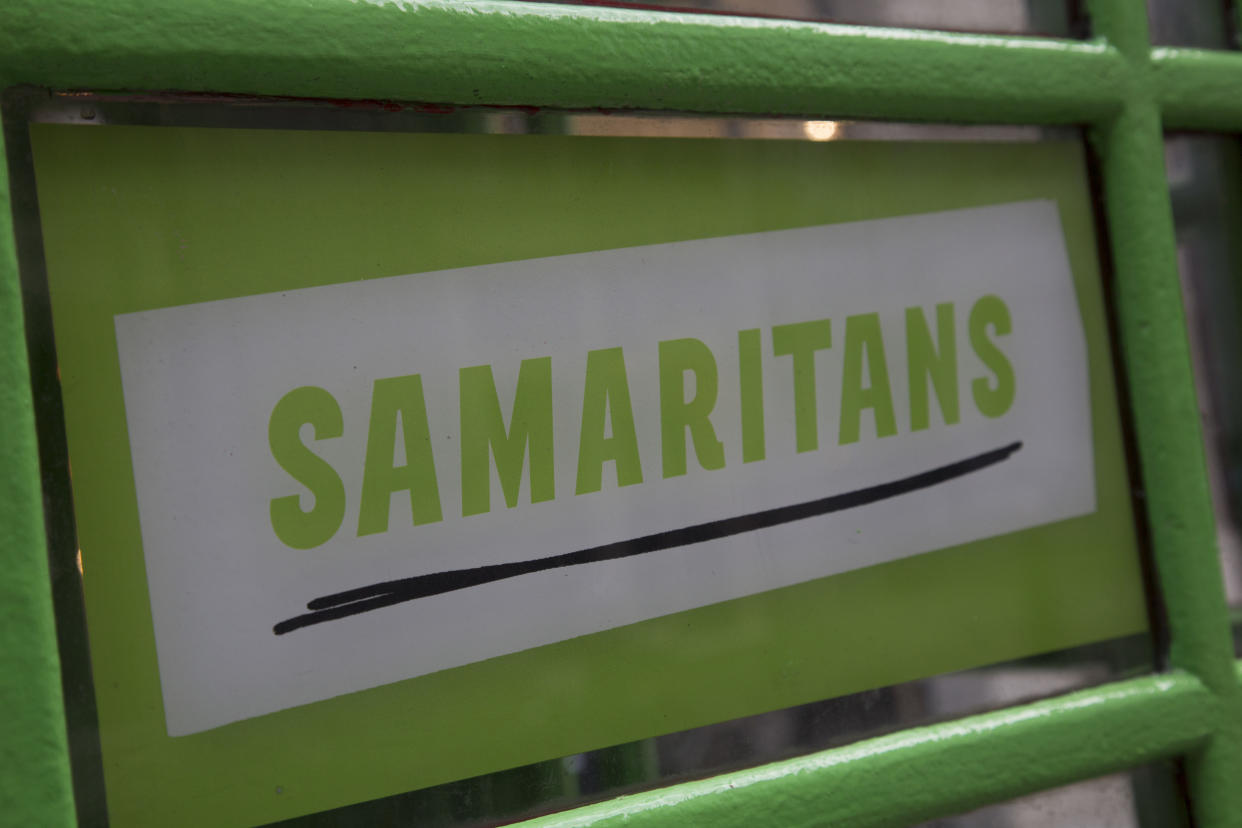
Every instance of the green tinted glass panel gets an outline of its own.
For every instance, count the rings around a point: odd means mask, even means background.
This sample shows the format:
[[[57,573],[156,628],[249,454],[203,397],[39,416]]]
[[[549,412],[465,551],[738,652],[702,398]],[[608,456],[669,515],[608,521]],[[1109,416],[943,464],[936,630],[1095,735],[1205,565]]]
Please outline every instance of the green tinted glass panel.
[[[1071,141],[1016,145],[813,143],[42,125],[31,129],[65,409],[109,807],[115,825],[251,823],[281,819],[613,744],[1141,631],[1146,621],[1082,148]],[[530,258],[1032,200],[1053,199],[1059,209],[1087,338],[1098,506],[1095,514],[585,636],[176,738],[165,729],[113,321],[116,314],[335,283]]]

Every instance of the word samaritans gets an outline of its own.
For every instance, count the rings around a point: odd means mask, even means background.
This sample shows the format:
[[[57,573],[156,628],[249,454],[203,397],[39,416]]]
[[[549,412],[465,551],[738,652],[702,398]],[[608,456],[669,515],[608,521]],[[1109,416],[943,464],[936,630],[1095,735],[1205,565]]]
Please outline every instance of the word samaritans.
[[[692,337],[658,342],[660,468],[664,479],[686,474],[691,449],[694,461],[707,470],[723,469],[728,455],[750,464],[766,458],[762,358],[766,338],[774,356],[787,358],[792,373],[793,435],[797,452],[813,452],[820,446],[815,363],[817,353],[834,348],[834,327],[830,318],[772,326],[768,338],[759,327],[737,333],[740,445],[726,448],[713,427],[719,380],[716,358],[704,342]],[[461,515],[465,517],[489,512],[493,461],[508,508],[517,506],[523,471],[528,468],[531,503],[555,499],[552,357],[522,359],[507,425],[490,364],[459,368]],[[421,374],[376,379],[373,388],[359,504],[358,537],[388,531],[391,495],[408,491],[414,526],[443,520],[442,497],[435,467]],[[311,510],[303,511],[298,493],[275,498],[270,503],[271,527],[289,548],[308,549],[323,544],[336,535],[345,517],[347,492],[337,471],[303,442],[299,431],[308,423],[317,441],[344,435],[342,408],[328,390],[304,385],[285,394],[274,407],[269,422],[269,444],[275,461],[315,497]],[[574,494],[600,491],[606,464],[612,463],[618,486],[641,484],[648,459],[641,457],[623,348],[611,347],[587,352]],[[921,306],[905,309],[904,320],[910,431],[929,429],[933,396],[946,426],[960,422],[957,330],[953,303],[938,303],[929,315]],[[879,439],[897,434],[898,428],[879,314],[866,313],[844,317],[837,444],[858,442],[863,412],[870,412]],[[970,380],[970,395],[977,410],[990,419],[1003,415],[1013,403],[1016,387],[1014,368],[996,340],[1011,333],[1010,310],[997,295],[985,295],[972,304],[964,324],[970,346],[987,372]],[[405,447],[405,465],[393,465],[398,427]],[[693,375],[693,394],[686,393],[688,375]]]

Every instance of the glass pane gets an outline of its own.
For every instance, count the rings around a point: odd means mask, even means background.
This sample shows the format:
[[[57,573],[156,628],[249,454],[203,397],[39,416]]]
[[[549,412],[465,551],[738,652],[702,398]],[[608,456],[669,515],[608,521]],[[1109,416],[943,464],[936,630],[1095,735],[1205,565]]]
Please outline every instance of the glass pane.
[[[1242,428],[1242,330],[1237,323],[1242,315],[1242,241],[1237,230],[1242,224],[1242,167],[1237,140],[1229,136],[1175,135],[1166,140],[1166,165],[1172,195],[1180,271],[1199,397],[1208,468],[1216,506],[1218,543],[1227,598],[1235,616],[1235,646],[1242,657]]]
[[[1173,763],[1165,762],[1142,766],[1128,772],[1115,774],[1060,787],[989,806],[964,814],[923,823],[919,828],[1044,828],[1048,826],[1075,826],[1079,828],[1186,828],[1190,821],[1178,780],[1179,772]]]
[[[30,132],[14,129],[9,144],[25,191],[22,251],[62,574],[85,598],[91,665],[65,648],[86,688],[93,681],[99,731],[85,732],[77,756],[94,749],[114,825],[168,822],[186,800],[225,820],[259,824],[358,804],[443,825],[557,808],[1149,670],[1148,627],[1095,247],[1086,163],[1078,132],[468,109],[442,115],[60,97],[36,103]],[[507,527],[488,542],[445,544],[453,554],[428,571],[411,573],[438,545],[424,539],[470,517],[459,387],[491,366],[504,430],[542,356],[579,336],[595,352],[626,353],[640,467],[648,476],[623,487],[615,456],[604,464],[603,486],[583,489],[582,461],[552,468],[556,495],[538,501],[531,454],[513,499],[503,476],[492,480],[490,513]],[[822,487],[834,464],[816,465],[805,486],[779,479],[746,495],[740,479],[671,510],[661,495],[659,532],[628,511],[542,520],[548,509],[609,502],[651,483],[676,486],[711,473],[763,474],[815,455],[793,405],[797,375],[822,388],[823,452],[862,453],[922,440],[920,451],[944,452],[961,438],[964,461],[912,466],[922,455],[895,452],[906,477],[881,478],[874,469],[854,469],[835,493],[808,503],[863,509],[1019,457],[1032,466],[1007,483],[799,541],[773,535],[761,557],[742,547],[706,545],[803,520],[805,489]],[[341,424],[345,454],[325,454],[357,504],[373,467],[407,475],[419,445],[433,445],[427,478],[443,493],[435,520],[414,490],[382,482],[380,500],[404,520],[366,531],[360,506],[328,542],[280,533],[279,507],[299,479],[277,456],[277,409],[294,391],[363,401],[346,404]],[[690,473],[661,475],[661,393],[637,367],[660,349],[631,344],[616,317],[635,329],[669,316],[658,342],[702,342],[710,355],[762,344],[757,370],[736,357],[719,370],[720,408],[740,405],[746,370],[769,377],[758,411],[767,411],[767,457],[758,457],[739,415],[708,417],[724,447],[725,469],[702,460],[711,443],[687,427]],[[910,291],[932,290],[963,271],[989,277],[1015,273],[1012,260],[1046,263],[1062,296],[1064,337],[1014,335],[1034,348],[1069,348],[1067,359],[1026,358],[1014,370],[1025,406],[1060,399],[1057,410],[1018,425],[1007,401],[982,413],[1006,383],[981,374],[983,343],[995,330],[1046,331],[1021,301],[1007,323],[998,318],[964,327],[981,298],[939,297],[921,314]],[[754,310],[797,298],[773,287],[803,231],[856,233],[870,243],[846,260],[847,239],[800,266],[799,274],[851,260],[834,279],[812,279],[816,291],[869,273],[859,296],[896,306],[820,319],[796,301],[785,335],[832,330],[829,346],[795,346],[775,354],[772,331],[743,325]],[[297,301],[405,286],[450,291],[429,304],[408,299],[371,304],[400,337],[442,326],[453,346],[383,346],[353,311],[308,317]],[[151,506],[220,471],[255,464],[272,488],[246,499],[249,518],[211,520],[196,498]],[[993,229],[887,264],[876,258],[915,238],[891,223],[1010,218],[1008,236]],[[661,570],[656,578],[619,565],[636,550],[732,549],[730,563]],[[679,270],[651,259],[746,240],[680,298],[664,295]],[[274,398],[240,393],[270,359],[268,332],[312,336],[285,353],[298,366]],[[594,255],[639,255],[604,286],[621,292],[545,322],[545,310],[604,272]],[[505,286],[562,274],[539,308],[518,311],[524,296],[516,290],[486,320],[465,312]],[[883,435],[887,401],[850,404],[863,409],[857,436],[842,431],[846,382],[859,383],[858,395],[894,382],[893,434]],[[911,404],[921,373],[947,374],[948,353],[968,366],[937,389],[925,381],[929,421],[916,427]],[[271,303],[258,328],[246,328],[248,311],[219,328],[169,318]],[[208,379],[200,345],[185,341],[195,329],[215,345],[242,348],[222,363],[232,380]],[[834,372],[794,374],[793,351],[818,352],[824,369],[856,352],[858,379]],[[513,605],[478,595],[613,573]],[[685,602],[683,585],[661,598],[672,602],[640,610],[666,583],[724,583],[733,592]],[[235,447],[163,469],[184,448],[240,427]],[[551,408],[590,399],[576,374],[552,374]],[[828,542],[810,578],[780,574],[775,562]],[[617,388],[600,395],[598,454],[615,438]],[[196,418],[224,400],[259,399],[247,415]],[[722,290],[753,239],[780,239]],[[556,441],[577,457],[586,404]],[[950,268],[955,257],[990,251],[1005,267]],[[339,665],[356,658],[380,658],[395,674],[365,674]],[[468,291],[453,293],[489,267],[518,268]],[[135,425],[152,394],[177,409]],[[291,429],[294,443],[319,446],[320,427]],[[217,633],[245,618],[244,636],[223,647]],[[874,284],[915,273],[914,286],[875,292]],[[212,591],[178,568],[192,564],[212,572]],[[1013,248],[1042,238],[1048,255],[1013,256]],[[272,648],[239,671],[236,648]],[[447,374],[406,362],[440,352]],[[448,623],[425,607],[475,607]],[[243,472],[214,496],[231,497],[252,483]],[[648,548],[686,531],[729,531]],[[254,571],[255,559],[285,561],[272,574]],[[312,360],[304,349],[324,340],[336,343]],[[480,456],[496,466],[500,433]],[[556,533],[574,526],[594,547]],[[749,497],[790,499],[744,509]],[[375,400],[396,392],[386,417]]]
[[[1232,4],[1219,0],[1147,0],[1151,39],[1154,45],[1190,47],[1209,49],[1231,49],[1233,27],[1230,23]]]
[[[839,746],[906,727],[918,726],[1020,703],[1150,671],[1152,667],[1150,641],[1146,636],[1134,636],[1001,664],[939,676],[608,748],[281,822],[287,828],[412,822],[428,828],[490,825],[499,820],[513,821],[627,794]],[[1008,823],[969,822],[964,825]]]
[[[607,2],[601,5],[661,10],[786,18],[858,25],[1022,34],[1062,37],[1077,36],[1075,18],[1071,15],[1070,4],[1064,0],[767,0],[649,0],[645,2]],[[589,0],[552,0],[571,4],[600,5]]]

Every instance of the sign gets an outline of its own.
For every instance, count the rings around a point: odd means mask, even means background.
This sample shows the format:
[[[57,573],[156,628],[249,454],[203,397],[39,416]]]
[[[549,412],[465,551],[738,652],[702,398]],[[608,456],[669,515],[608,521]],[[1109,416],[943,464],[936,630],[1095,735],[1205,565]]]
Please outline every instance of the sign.
[[[553,257],[313,288],[119,315],[116,326],[168,733],[179,735],[373,686],[1095,510],[1085,343],[1055,204],[1045,201]]]
[[[113,825],[261,824],[722,721],[1141,631],[1147,625],[1082,151],[1078,144],[924,144],[644,139],[119,126],[31,125],[31,135],[70,463],[109,818]]]

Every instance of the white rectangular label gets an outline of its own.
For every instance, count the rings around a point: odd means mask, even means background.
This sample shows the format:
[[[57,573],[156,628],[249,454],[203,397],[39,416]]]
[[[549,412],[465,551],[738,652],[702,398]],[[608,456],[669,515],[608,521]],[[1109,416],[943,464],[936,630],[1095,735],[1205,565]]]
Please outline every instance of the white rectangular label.
[[[587,253],[340,284],[121,315],[115,321],[168,733],[179,735],[556,641],[1094,511],[1095,493],[1086,346],[1056,206],[1036,202]]]

